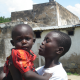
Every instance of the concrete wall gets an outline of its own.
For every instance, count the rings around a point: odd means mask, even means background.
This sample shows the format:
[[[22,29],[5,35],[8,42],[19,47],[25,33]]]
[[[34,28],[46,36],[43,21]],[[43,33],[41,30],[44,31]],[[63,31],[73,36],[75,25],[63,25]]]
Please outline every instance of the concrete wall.
[[[27,21],[32,21],[34,17],[33,12],[32,10],[28,10],[24,11],[14,12],[11,13],[11,20],[14,21],[22,21],[20,20]]]
[[[72,44],[70,49],[68,53],[64,56],[61,58],[61,62],[63,63],[66,70],[67,71],[69,71],[75,73],[75,72],[80,73],[80,48],[79,50],[80,46],[79,44],[80,42],[80,27],[76,28],[75,28],[74,32],[74,36],[70,36],[72,40]]]
[[[0,66],[3,66],[6,59],[6,57],[10,55],[10,51],[12,50],[10,50],[12,46],[10,43],[11,37],[11,32],[12,28],[15,24],[13,23],[4,23],[6,24],[3,23],[1,24],[0,25]],[[11,26],[12,24],[12,27]]]
[[[37,4],[33,6],[33,10],[35,14],[36,21],[39,23],[53,26],[57,26],[57,21],[58,23],[57,18],[56,5],[56,3],[54,2],[50,3]]]
[[[53,0],[51,0],[51,1],[47,3],[37,4],[33,5],[33,10],[28,10],[24,11],[14,12],[11,13],[11,17],[12,21],[17,21],[15,20],[20,21],[20,20],[27,21],[31,21],[37,23],[39,23],[51,26],[57,26],[66,25],[70,25],[79,23],[79,18],[75,15],[59,4],[55,1]]]
[[[73,25],[79,23],[79,18],[68,10],[62,6],[58,3],[57,4],[57,10],[58,22],[58,26],[65,25]]]

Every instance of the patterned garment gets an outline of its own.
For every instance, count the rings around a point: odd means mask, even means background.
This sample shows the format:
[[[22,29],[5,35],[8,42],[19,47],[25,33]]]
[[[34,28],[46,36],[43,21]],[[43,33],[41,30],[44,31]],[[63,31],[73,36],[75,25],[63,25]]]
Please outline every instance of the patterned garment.
[[[3,70],[5,74],[6,72],[6,77],[8,75],[9,71],[8,67],[8,63],[10,58],[10,56],[8,56],[6,61],[4,65],[4,66]]]
[[[30,53],[24,50],[20,49],[12,49],[12,53],[11,54],[14,66],[22,73],[24,73],[30,70],[35,71],[34,65],[33,62],[36,58],[36,56],[30,49]],[[9,70],[8,68],[8,64],[10,56],[6,58],[8,59],[7,60],[4,66],[4,72],[8,74]],[[6,76],[7,76],[7,75],[6,74]]]

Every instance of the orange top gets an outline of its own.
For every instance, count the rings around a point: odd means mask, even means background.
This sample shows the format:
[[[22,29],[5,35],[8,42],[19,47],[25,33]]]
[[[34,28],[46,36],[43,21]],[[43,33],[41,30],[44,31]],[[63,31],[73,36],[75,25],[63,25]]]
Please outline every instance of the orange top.
[[[30,49],[30,53],[24,50],[20,49],[12,49],[12,53],[11,54],[14,66],[18,69],[20,69],[18,70],[22,73],[24,73],[30,70],[35,71],[34,65],[33,62],[36,58],[36,56]],[[4,72],[8,74],[9,71],[8,66],[9,58],[11,57],[7,57],[7,60],[4,66]]]

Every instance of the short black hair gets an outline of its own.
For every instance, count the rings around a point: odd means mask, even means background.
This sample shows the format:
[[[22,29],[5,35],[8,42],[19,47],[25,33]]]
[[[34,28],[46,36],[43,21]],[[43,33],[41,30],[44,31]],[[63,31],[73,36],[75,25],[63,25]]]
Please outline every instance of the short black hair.
[[[65,33],[58,31],[52,31],[53,33],[57,33],[59,36],[58,40],[57,38],[56,40],[58,44],[59,47],[63,47],[64,49],[63,53],[60,55],[63,56],[67,51],[68,53],[69,48],[70,50],[71,43],[71,39],[69,35]]]
[[[33,37],[34,37],[34,33],[32,29],[32,27],[31,27],[27,24],[19,24],[15,25],[15,27],[13,27],[11,34],[12,40],[13,38],[15,33],[15,29],[17,29],[19,26],[19,28],[24,26],[30,28],[32,32]]]

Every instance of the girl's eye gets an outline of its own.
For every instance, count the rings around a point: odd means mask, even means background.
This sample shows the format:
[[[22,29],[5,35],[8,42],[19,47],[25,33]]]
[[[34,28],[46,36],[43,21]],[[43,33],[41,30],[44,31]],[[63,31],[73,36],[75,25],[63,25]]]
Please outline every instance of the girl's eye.
[[[46,39],[46,43],[50,42],[50,40],[48,39]]]
[[[42,41],[46,41],[46,43],[50,42],[50,39],[48,38],[46,38]]]

